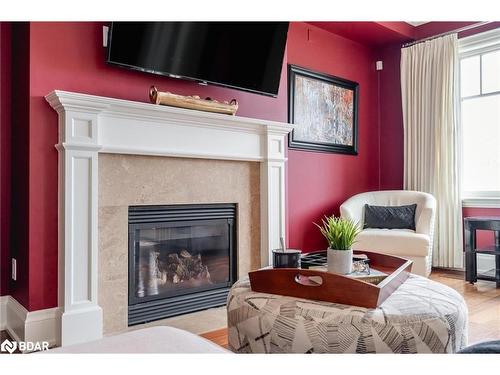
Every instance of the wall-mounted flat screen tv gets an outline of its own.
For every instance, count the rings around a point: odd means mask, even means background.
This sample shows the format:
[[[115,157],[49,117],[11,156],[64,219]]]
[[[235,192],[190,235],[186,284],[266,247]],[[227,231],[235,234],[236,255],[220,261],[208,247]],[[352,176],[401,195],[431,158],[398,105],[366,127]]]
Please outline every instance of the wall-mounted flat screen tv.
[[[288,22],[112,22],[108,36],[108,48],[107,59],[108,63],[146,72],[224,86],[271,96],[276,96],[278,92],[288,29]]]

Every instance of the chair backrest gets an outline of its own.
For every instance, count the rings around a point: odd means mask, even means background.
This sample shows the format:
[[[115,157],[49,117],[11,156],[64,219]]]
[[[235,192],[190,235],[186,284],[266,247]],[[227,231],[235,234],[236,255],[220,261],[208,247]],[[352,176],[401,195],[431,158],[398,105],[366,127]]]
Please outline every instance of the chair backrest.
[[[431,194],[417,191],[395,190],[387,190],[383,191],[377,191],[361,193],[350,198],[340,206],[341,216],[349,218],[356,221],[362,226],[364,222],[364,204],[386,206],[397,206],[413,204],[417,204],[415,217],[416,227],[416,232],[429,234],[433,225],[436,204],[435,199]]]

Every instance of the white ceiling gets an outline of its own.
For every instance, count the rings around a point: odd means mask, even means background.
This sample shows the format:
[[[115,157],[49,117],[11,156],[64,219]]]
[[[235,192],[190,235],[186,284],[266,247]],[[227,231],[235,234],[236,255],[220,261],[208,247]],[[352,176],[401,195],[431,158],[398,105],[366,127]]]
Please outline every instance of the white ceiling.
[[[430,21],[419,22],[413,21],[404,21],[407,23],[413,26],[419,26],[423,24],[429,23]]]

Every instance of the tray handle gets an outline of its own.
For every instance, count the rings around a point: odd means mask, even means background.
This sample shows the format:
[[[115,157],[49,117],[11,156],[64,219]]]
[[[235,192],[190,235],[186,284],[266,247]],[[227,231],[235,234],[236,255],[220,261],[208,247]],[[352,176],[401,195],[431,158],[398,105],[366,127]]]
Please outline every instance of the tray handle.
[[[310,276],[304,275],[299,273],[295,276],[294,281],[299,284],[304,286],[317,287],[321,286],[323,283],[323,278],[320,276]]]

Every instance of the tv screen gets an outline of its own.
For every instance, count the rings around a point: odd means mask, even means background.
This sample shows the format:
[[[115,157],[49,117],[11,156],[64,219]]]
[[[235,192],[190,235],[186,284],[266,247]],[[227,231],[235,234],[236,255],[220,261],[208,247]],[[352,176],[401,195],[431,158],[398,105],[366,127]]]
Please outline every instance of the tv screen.
[[[108,40],[108,63],[156,74],[214,84],[276,97],[278,91],[289,22],[112,22]]]

